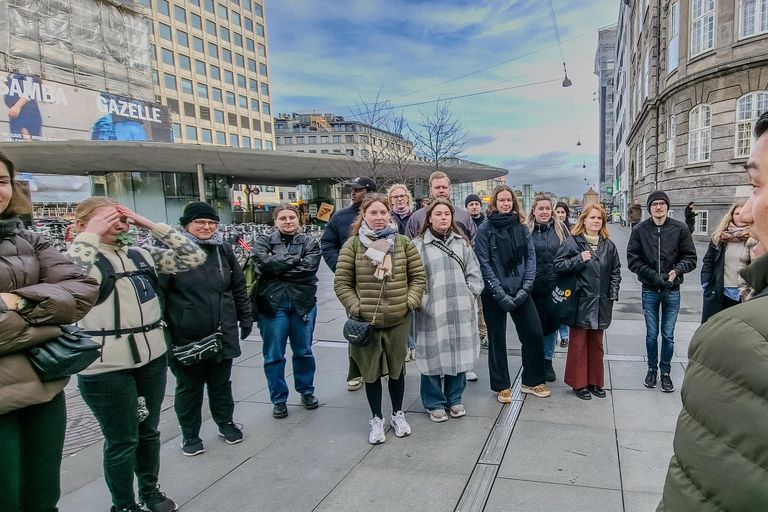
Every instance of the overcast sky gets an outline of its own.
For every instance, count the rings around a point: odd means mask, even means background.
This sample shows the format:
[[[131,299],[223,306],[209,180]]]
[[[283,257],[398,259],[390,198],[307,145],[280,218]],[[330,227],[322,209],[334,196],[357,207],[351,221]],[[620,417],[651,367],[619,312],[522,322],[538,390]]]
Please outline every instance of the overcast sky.
[[[619,0],[552,0],[571,87],[562,88],[563,68],[547,0],[271,0],[265,3],[274,113],[332,113],[347,117],[359,96],[370,102],[382,87],[381,97],[404,109],[405,115],[414,127],[423,111],[434,109],[434,104],[406,105],[499,89],[503,91],[452,99],[451,109],[467,128],[469,144],[465,155],[477,162],[509,169],[507,182],[517,188],[531,182],[536,190],[546,190],[562,195],[581,196],[588,187],[597,182],[599,113],[596,95],[598,84],[594,69],[598,29],[617,23]],[[582,147],[575,146],[580,135]]]

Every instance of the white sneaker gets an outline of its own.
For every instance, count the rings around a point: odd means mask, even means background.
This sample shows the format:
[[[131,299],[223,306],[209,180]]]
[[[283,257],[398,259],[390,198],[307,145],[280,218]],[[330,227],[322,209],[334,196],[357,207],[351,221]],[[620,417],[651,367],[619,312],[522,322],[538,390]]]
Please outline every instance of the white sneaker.
[[[391,415],[391,423],[394,430],[396,436],[401,438],[407,436],[411,434],[411,428],[407,422],[405,417],[403,411],[399,411],[396,413]]]
[[[478,377],[476,373],[472,371],[467,371],[466,373],[466,377],[467,381],[472,382],[474,382],[478,380]]]
[[[429,413],[430,419],[435,422],[443,422],[448,420],[448,417],[444,409],[440,408],[442,409],[430,410]]]
[[[383,419],[377,417],[373,417],[369,422],[371,426],[369,437],[369,444],[380,444],[386,442],[386,436],[384,431],[385,427]]]
[[[347,389],[350,391],[354,391],[360,389],[363,385],[363,381],[362,377],[358,377],[347,382]]]
[[[408,362],[412,360],[411,356],[411,352],[410,349],[406,349],[405,362]]]
[[[466,413],[465,407],[461,404],[457,404],[450,407],[450,416],[456,418],[464,416]]]

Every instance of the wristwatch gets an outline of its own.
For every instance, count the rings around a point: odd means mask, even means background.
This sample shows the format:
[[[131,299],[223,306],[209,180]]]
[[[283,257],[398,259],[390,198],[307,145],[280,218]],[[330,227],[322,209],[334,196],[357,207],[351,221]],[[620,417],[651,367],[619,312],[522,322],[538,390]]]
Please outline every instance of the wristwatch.
[[[27,308],[30,304],[30,303],[26,298],[22,297],[20,297],[16,304],[16,311],[21,311]]]

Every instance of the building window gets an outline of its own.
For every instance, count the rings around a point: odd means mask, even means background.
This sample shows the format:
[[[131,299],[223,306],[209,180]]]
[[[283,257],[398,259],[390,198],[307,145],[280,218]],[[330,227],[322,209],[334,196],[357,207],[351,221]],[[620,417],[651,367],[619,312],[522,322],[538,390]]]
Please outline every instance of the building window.
[[[238,97],[238,106],[244,109],[248,109],[248,98],[242,95]]]
[[[171,27],[167,25],[160,23],[158,23],[158,31],[160,38],[170,41],[172,41],[172,36]]]
[[[249,58],[248,60],[247,58],[247,68],[250,72],[255,73],[257,72],[257,65],[255,60]]]
[[[240,116],[240,119],[241,127],[245,129],[250,129],[250,118],[249,118],[245,116]]]
[[[176,77],[173,75],[168,74],[164,74],[164,84],[166,88],[176,90],[177,86]]]
[[[170,14],[169,7],[169,3],[165,0],[157,0],[156,4],[158,13],[163,14],[169,16]]]
[[[187,126],[186,129],[186,139],[189,141],[193,141],[197,142],[197,131],[196,127],[192,126]]]
[[[261,150],[262,148],[262,141],[259,139],[254,138],[253,141],[253,142],[254,149],[258,149]]]
[[[243,40],[242,35],[238,34],[239,33],[234,33],[233,36],[233,41],[235,45],[242,48],[243,46]]]
[[[237,134],[230,134],[229,136],[230,146],[235,147],[239,147],[239,138]]]
[[[228,9],[223,5],[219,4],[218,7],[218,16],[225,20],[228,20]]]
[[[178,6],[174,6],[174,16],[177,21],[181,22],[186,24],[186,10]]]
[[[218,102],[222,102],[222,93],[221,89],[213,87],[211,88],[212,94],[212,98],[213,100]]]
[[[201,120],[211,121],[210,120],[210,109],[209,107],[199,106],[199,116]]]
[[[236,105],[235,96],[235,94],[231,92],[226,92],[226,100],[227,104],[234,106]]]
[[[197,89],[198,97],[201,98],[208,99],[208,89],[207,85],[200,83],[197,84]]]
[[[329,137],[327,136],[321,136],[320,139],[321,139],[321,143],[328,143],[329,141]]]
[[[221,80],[220,72],[220,68],[216,66],[212,65],[210,67],[210,72],[211,78],[217,80]]]
[[[161,56],[163,63],[167,64],[171,66],[174,66],[174,55],[172,51],[164,48],[162,48],[161,51]]]
[[[339,135],[334,135],[333,138],[333,143],[341,143],[341,136]]]
[[[670,5],[668,19],[669,23],[668,34],[668,72],[670,72],[678,67],[679,49],[679,3],[676,2]]]
[[[188,39],[188,35],[184,32],[176,30],[178,31],[176,32],[177,38],[177,43],[181,46],[185,47],[189,47]]]
[[[256,111],[254,112],[259,112],[259,101],[255,99],[251,99],[251,110]]]
[[[226,49],[222,49],[222,60],[227,63],[231,64],[232,62],[232,53],[230,50]]]
[[[254,12],[258,17],[263,18],[263,9],[261,5],[257,3],[254,3]]]
[[[293,144],[293,137],[284,137],[284,143],[287,144]]]
[[[270,141],[266,141],[264,142],[265,146],[265,149],[268,150],[273,150],[273,143]]]
[[[768,32],[768,0],[741,0],[740,13],[740,37],[744,38]]]
[[[328,152],[328,150],[326,149],[322,149],[321,152],[321,154],[327,154]]]
[[[238,127],[238,118],[237,114],[229,113],[227,115],[228,120],[228,124],[231,126]]]
[[[231,71],[225,70],[224,71],[224,79],[225,83],[229,84],[234,85],[234,75]]]
[[[207,143],[211,143],[213,142],[212,137],[212,131],[209,129],[201,129],[201,138],[202,142]]]
[[[641,176],[645,174],[644,166],[644,162],[641,161],[641,149],[639,144],[636,149],[636,170],[635,181],[639,180]]]
[[[241,26],[241,18],[240,14],[234,11],[232,13],[232,23],[237,26]]]
[[[252,39],[248,38],[246,38],[246,49],[251,52],[255,52],[255,43]]]
[[[305,142],[305,137],[303,136],[297,136],[296,139],[296,143],[299,144],[304,144]]]
[[[237,78],[237,83],[238,87],[246,89],[246,77],[242,75],[238,75]]]
[[[272,123],[270,122],[264,121],[264,131],[271,134],[272,132]]]
[[[250,149],[251,147],[251,140],[249,137],[245,136],[243,136],[242,139],[242,147],[245,148]]]
[[[262,63],[259,63],[259,74],[266,77],[268,74],[267,65]]]
[[[183,93],[192,94],[193,92],[193,88],[192,81],[185,79],[181,78],[181,89]]]
[[[218,54],[218,46],[214,44],[209,42],[208,45],[208,53],[210,57],[218,59],[219,55]]]
[[[244,56],[236,53],[235,56],[235,63],[237,67],[245,69],[245,60]]]
[[[649,95],[650,79],[650,46],[646,51],[644,66],[644,96],[646,99]]]
[[[177,123],[173,123],[172,127],[173,131],[174,141],[177,140],[181,140],[182,136],[181,124]]]
[[[676,145],[675,147],[676,139],[675,141],[676,133],[676,116],[672,115],[668,116],[667,129],[667,168],[671,169],[675,167],[675,153]]]
[[[271,115],[271,112],[270,105],[271,104],[262,102],[262,110],[263,114],[267,115]]]
[[[219,110],[214,110],[214,121],[217,123],[224,123],[224,112]]]
[[[711,106],[706,104],[698,105],[692,109],[689,115],[689,163],[708,161],[710,157],[711,123]]]
[[[311,144],[316,144],[317,142],[317,137],[315,136],[309,136],[308,139],[308,143]]]
[[[153,70],[152,73],[152,78],[153,84],[158,85],[159,85],[159,74],[157,70]]]
[[[221,145],[226,145],[226,134],[223,132],[217,131],[216,134],[216,144]]]
[[[736,143],[736,157],[750,156],[751,151],[752,138],[754,125],[757,120],[764,112],[768,111],[768,92],[764,91],[758,91],[743,96],[737,100]]]
[[[201,39],[197,37],[193,37],[193,49],[201,53],[204,53],[204,41]]]
[[[215,14],[215,8],[213,0],[204,0],[204,9],[212,14]]]
[[[202,30],[202,19],[199,15],[192,13],[190,13],[190,23],[192,27],[197,29]]]
[[[691,57],[695,56],[712,49],[714,44],[714,22],[715,0],[692,0],[691,17]]]
[[[354,150],[350,149],[347,149],[346,152],[347,155],[350,156],[354,156]]]
[[[191,71],[191,61],[189,57],[180,54],[178,57],[179,63],[179,67],[184,70]]]
[[[250,0],[243,0],[243,6],[244,10],[249,11],[249,13],[252,9]]]
[[[217,35],[217,25],[213,22],[209,20],[206,20],[206,32],[210,35],[214,36],[215,38]]]
[[[258,44],[257,49],[257,53],[259,56],[266,57],[266,49],[265,45],[261,44]]]
[[[194,104],[192,103],[184,102],[184,115],[187,117],[195,118],[196,116],[196,109]]]
[[[202,76],[206,76],[206,66],[205,62],[197,60],[196,59],[195,64],[196,73]]]
[[[255,26],[255,31],[257,35],[261,37],[265,37],[265,35],[264,26],[258,23],[256,23]]]
[[[269,96],[269,88],[268,84],[265,83],[261,83],[261,94],[267,96]]]
[[[253,24],[252,20],[247,17],[245,17],[243,21],[244,21],[244,28],[249,31],[252,32],[253,30]]]
[[[222,40],[226,42],[230,42],[230,32],[227,28],[223,27],[220,27],[220,36]]]
[[[354,143],[354,135],[346,135],[345,138],[345,142],[348,143]]]
[[[694,234],[701,234],[705,235],[708,234],[708,211],[704,210],[704,211],[697,209],[697,216],[695,217]]]

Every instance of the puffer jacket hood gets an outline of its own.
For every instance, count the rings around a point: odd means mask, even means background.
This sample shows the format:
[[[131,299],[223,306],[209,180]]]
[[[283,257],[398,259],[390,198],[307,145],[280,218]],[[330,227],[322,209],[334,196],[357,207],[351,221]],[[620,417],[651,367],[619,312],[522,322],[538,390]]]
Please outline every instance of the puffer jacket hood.
[[[95,280],[82,274],[80,269],[39,235],[20,228],[15,220],[0,221],[0,230],[4,234],[0,238],[0,292],[18,294],[31,302],[34,306],[22,315],[15,311],[5,311],[5,304],[0,301],[0,414],[32,405],[48,402],[62,390],[69,379],[41,383],[22,350],[56,337],[61,331],[59,325],[72,323],[82,318],[94,304],[98,296],[98,286]]]

